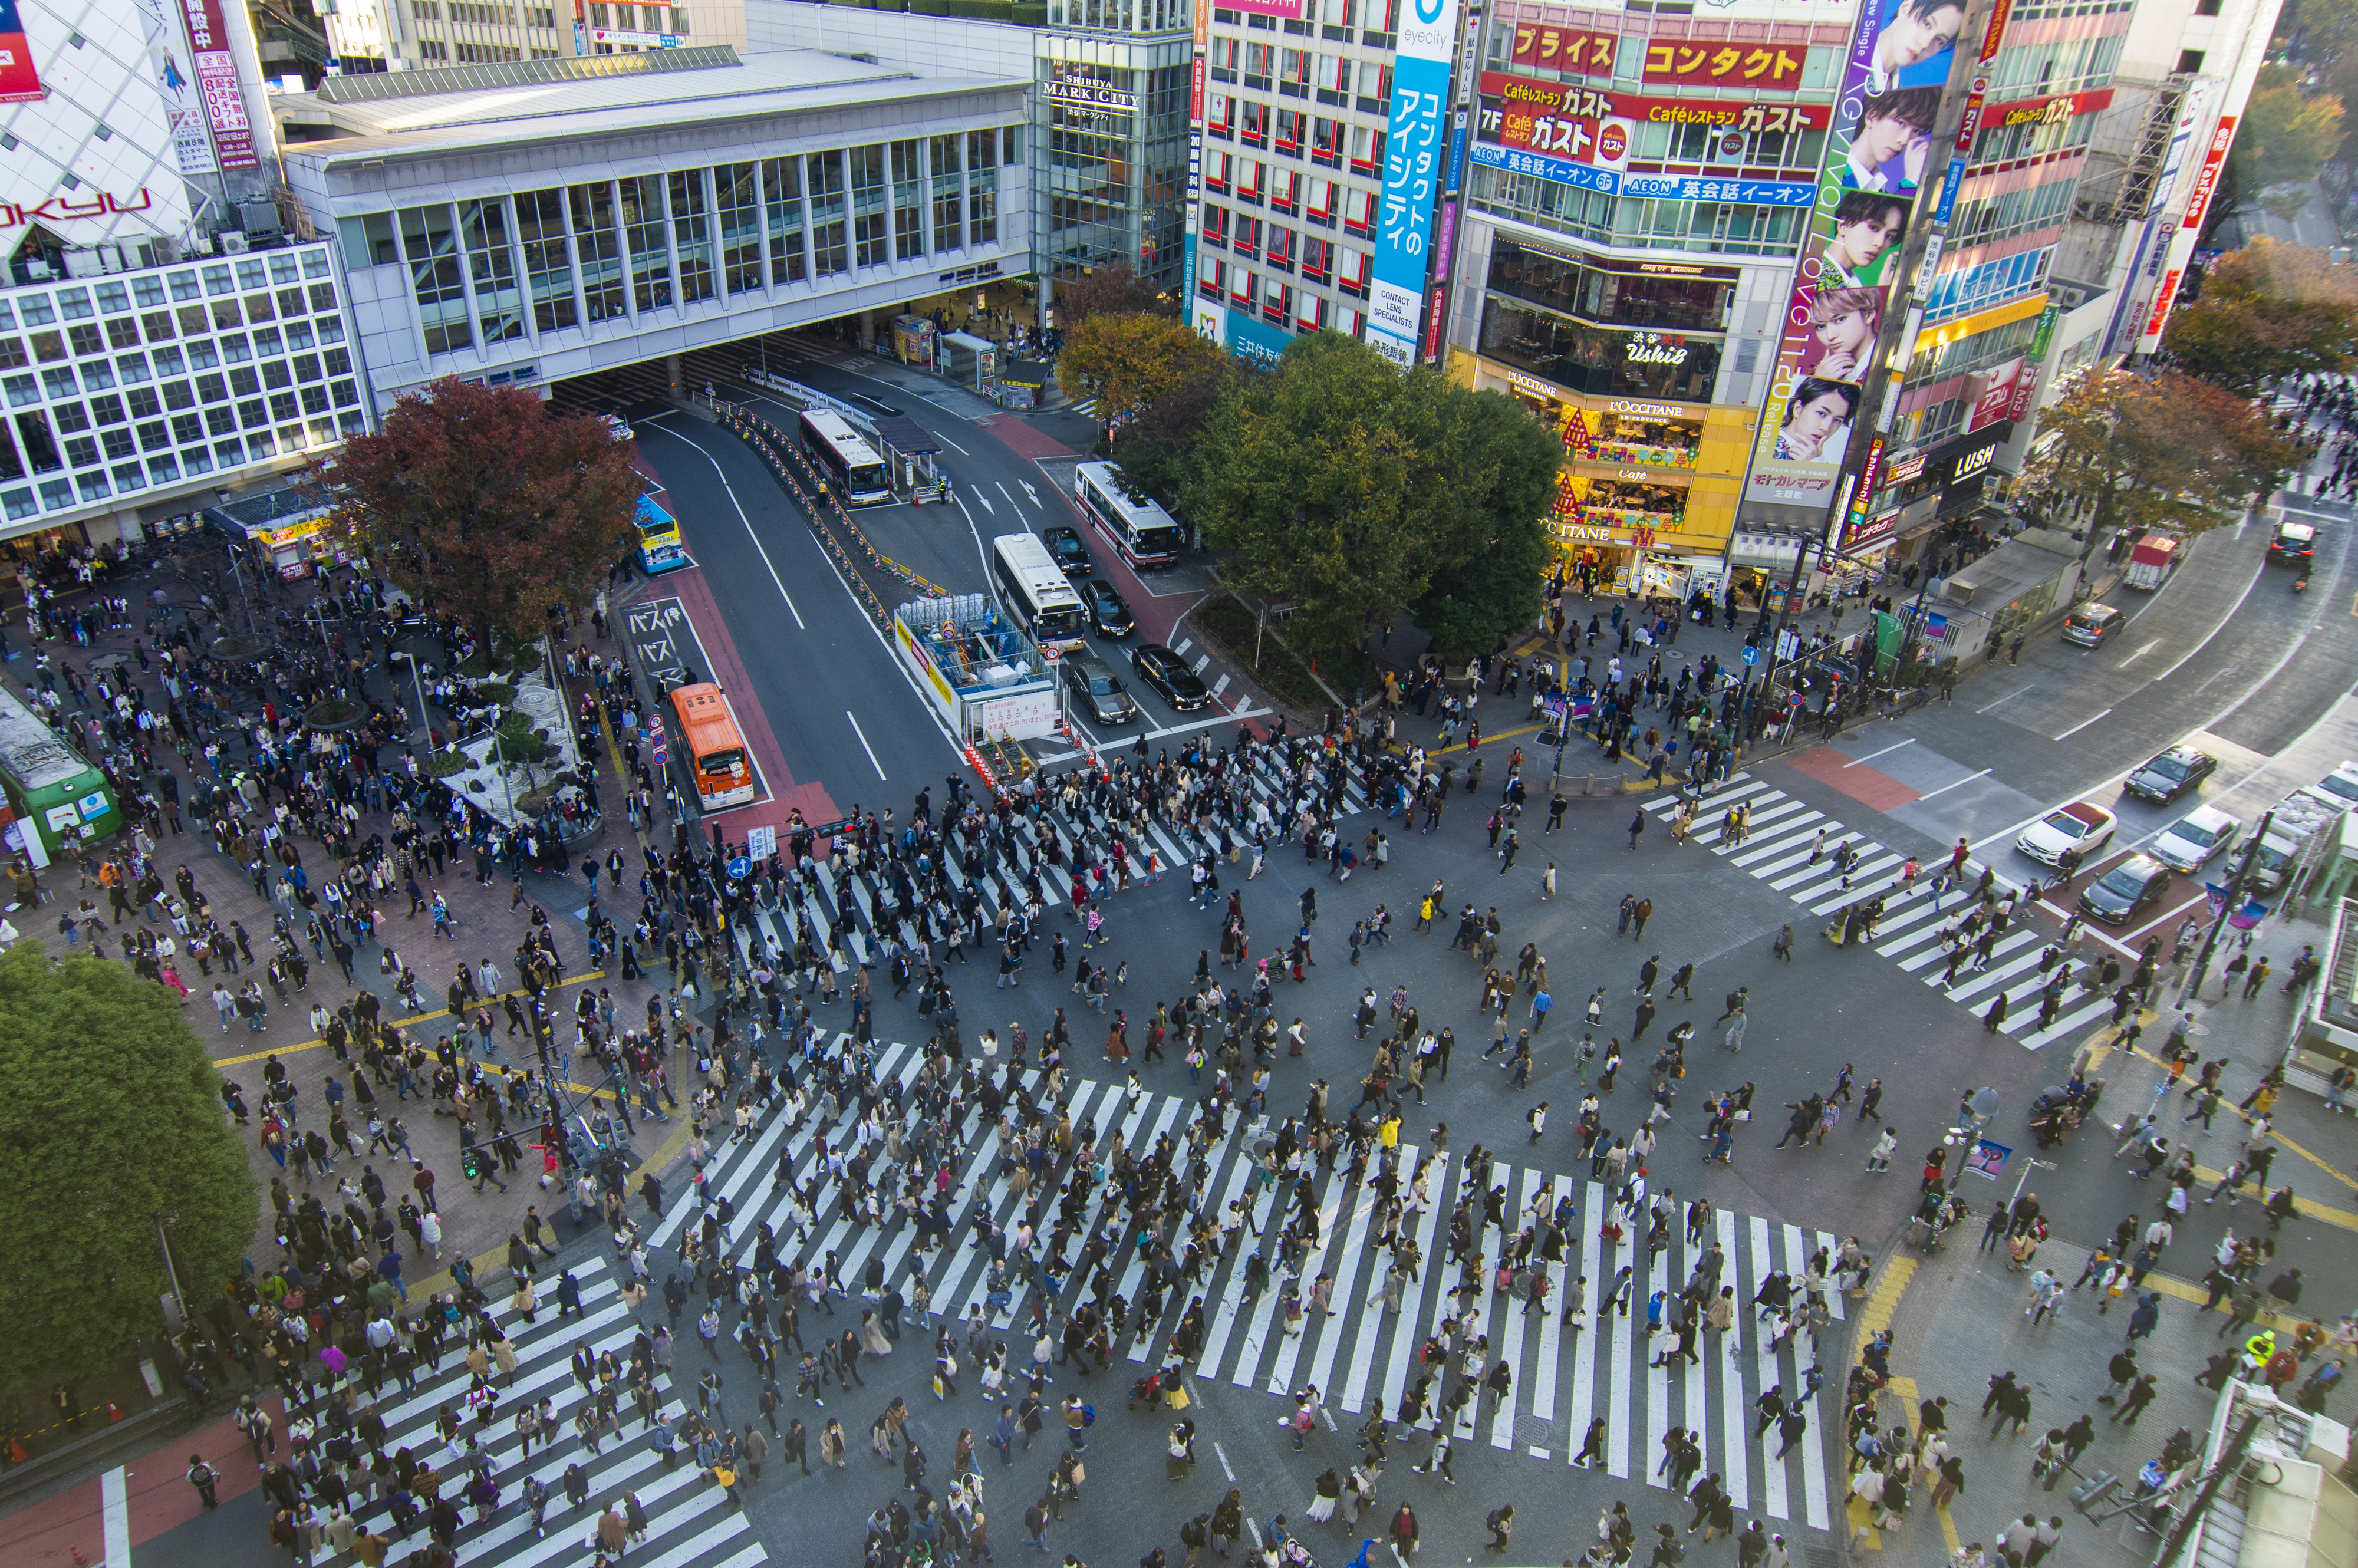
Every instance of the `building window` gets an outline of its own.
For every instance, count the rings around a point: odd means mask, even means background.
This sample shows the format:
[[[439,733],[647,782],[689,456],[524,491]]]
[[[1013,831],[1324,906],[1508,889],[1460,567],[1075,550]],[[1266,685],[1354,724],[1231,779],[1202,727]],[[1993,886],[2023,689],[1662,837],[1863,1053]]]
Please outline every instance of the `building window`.
[[[430,354],[452,351],[469,346],[472,340],[458,255],[458,240],[449,205],[438,204],[402,210],[398,215],[406,260],[410,273],[427,351]],[[216,303],[217,313],[225,301]]]
[[[977,246],[997,243],[997,174],[999,133],[994,129],[968,133],[968,244]]]
[[[620,181],[621,213],[630,258],[633,297],[637,309],[643,312],[671,306],[674,302],[670,258],[665,222],[664,176],[649,175]]]
[[[923,256],[926,252],[926,189],[925,178],[924,143],[914,138],[891,143],[894,241],[896,254],[903,258]]]
[[[822,276],[849,271],[849,250],[846,232],[844,152],[838,149],[808,155],[806,166],[808,183],[814,275]]]
[[[758,291],[765,286],[762,263],[759,164],[752,162],[716,166],[713,171],[719,222],[724,287],[729,295]]]
[[[885,148],[882,143],[854,147],[849,152],[852,230],[855,265],[861,267],[889,265],[892,258],[888,228]]]
[[[803,163],[799,157],[765,158],[761,166],[769,243],[771,281],[775,284],[800,281],[807,275],[804,241],[805,219],[801,180]]]
[[[683,304],[713,298],[715,293],[712,237],[703,168],[672,173],[667,178],[675,244],[679,272],[679,298]]]
[[[460,220],[474,294],[481,344],[488,345],[521,339],[525,334],[521,292],[517,281],[504,201],[497,198],[460,203]]]
[[[959,137],[954,134],[931,137],[931,173],[933,191],[934,249],[937,252],[955,251],[962,245],[963,203]]]
[[[626,315],[624,287],[611,185],[603,182],[569,188],[576,252],[581,275],[587,321],[592,323]]]
[[[557,189],[521,192],[514,198],[517,226],[523,246],[525,265],[531,292],[535,329],[542,333],[577,325],[572,271],[567,245],[562,191]]]
[[[439,61],[448,59],[448,46],[441,41],[430,39],[420,39],[416,44],[421,59]]]

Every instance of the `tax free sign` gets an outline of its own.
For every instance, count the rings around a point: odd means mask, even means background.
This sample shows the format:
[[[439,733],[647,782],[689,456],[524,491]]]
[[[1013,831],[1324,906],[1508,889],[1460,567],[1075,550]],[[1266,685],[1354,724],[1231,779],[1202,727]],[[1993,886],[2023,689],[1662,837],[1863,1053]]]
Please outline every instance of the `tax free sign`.
[[[1379,208],[1368,342],[1405,367],[1414,362],[1422,327],[1436,201],[1445,171],[1447,103],[1459,15],[1459,0],[1407,0],[1398,36],[1384,178]]]

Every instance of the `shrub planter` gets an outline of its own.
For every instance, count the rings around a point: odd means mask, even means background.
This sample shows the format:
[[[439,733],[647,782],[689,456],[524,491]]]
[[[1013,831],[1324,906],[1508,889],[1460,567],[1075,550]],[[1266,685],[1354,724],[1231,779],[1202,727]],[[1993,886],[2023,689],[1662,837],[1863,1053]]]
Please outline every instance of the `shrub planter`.
[[[339,732],[357,728],[367,717],[366,704],[348,699],[333,698],[316,704],[304,714],[304,722],[307,729],[319,732]]]

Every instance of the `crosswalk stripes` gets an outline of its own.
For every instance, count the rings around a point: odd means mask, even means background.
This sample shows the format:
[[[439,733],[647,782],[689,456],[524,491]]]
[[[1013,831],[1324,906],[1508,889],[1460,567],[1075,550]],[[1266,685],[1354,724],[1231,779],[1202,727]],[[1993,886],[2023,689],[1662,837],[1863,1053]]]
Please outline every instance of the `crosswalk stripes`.
[[[1018,816],[1011,830],[993,825],[978,833],[951,823],[930,852],[958,895],[973,891],[985,914],[995,921],[1001,910],[1022,907],[1035,884],[1044,906],[1053,909],[1070,903],[1076,851],[1102,865],[1119,842],[1134,882],[1144,880],[1151,861],[1158,872],[1183,871],[1198,855],[1219,849],[1217,838],[1178,823],[1148,817],[1139,822],[1115,820],[1082,802],[1071,808],[1050,794],[1035,816]],[[759,959],[780,970],[791,967],[800,925],[807,924],[812,946],[838,975],[879,961],[885,937],[910,948],[921,939],[913,909],[919,893],[912,881],[904,897],[887,865],[871,860],[843,869],[829,859],[791,881],[775,903],[758,900],[730,925],[738,957],[748,966]],[[1307,787],[1276,776],[1268,765],[1256,765],[1247,776],[1247,793],[1255,806],[1278,814],[1288,795]],[[1346,816],[1368,809],[1364,789],[1355,778],[1343,791]],[[1231,827],[1232,838],[1249,838],[1251,834]]]
[[[627,1401],[617,1429],[593,1455],[570,1428],[571,1420],[592,1397],[572,1375],[569,1357],[576,1341],[587,1341],[593,1352],[615,1351],[626,1363],[637,1328],[606,1259],[600,1255],[572,1268],[581,1290],[582,1315],[559,1318],[554,1300],[546,1301],[527,1325],[509,1300],[491,1309],[515,1349],[518,1364],[513,1379],[498,1388],[498,1414],[487,1428],[469,1420],[457,1444],[446,1444],[436,1428],[438,1411],[462,1400],[472,1381],[462,1359],[446,1345],[440,1371],[421,1375],[414,1391],[388,1386],[375,1403],[387,1426],[386,1452],[407,1449],[446,1475],[445,1490],[456,1497],[465,1439],[471,1434],[493,1465],[500,1505],[485,1519],[471,1502],[463,1507],[455,1548],[471,1568],[550,1568],[574,1561],[604,1506],[634,1490],[648,1518],[647,1539],[629,1551],[632,1563],[665,1568],[758,1568],[768,1557],[742,1510],[728,1509],[726,1496],[690,1459],[668,1470]],[[525,1455],[511,1416],[545,1396],[557,1407],[557,1435]],[[362,1502],[355,1492],[350,1505],[356,1523],[389,1538],[397,1534],[386,1501]],[[535,1531],[521,1497],[527,1474],[551,1489],[543,1534]],[[566,1467],[581,1464],[591,1483],[586,1506],[574,1509],[560,1485]],[[677,1414],[680,1381],[664,1391],[664,1415]],[[740,1422],[752,1414],[752,1395],[746,1393]]]
[[[1940,940],[1944,909],[1930,890],[1935,867],[1925,867],[1912,883],[1904,876],[1906,859],[1747,772],[1738,772],[1706,799],[1687,840],[1747,871],[1816,916],[1831,916],[1853,903],[1883,896],[1886,913],[1867,940],[1872,949],[1963,1006],[1985,1012],[2001,992],[2007,998],[2007,1013],[1998,1030],[2032,1050],[2068,1037],[2110,1014],[2112,1000],[2101,992],[2080,991],[2069,997],[2050,1026],[2039,1023],[2042,991],[2050,977],[2039,968],[2045,939],[2026,922],[2017,924],[1996,943],[1985,966],[1969,950],[1957,964]],[[1727,812],[1739,805],[1751,806],[1750,828],[1741,843],[1728,844],[1722,825]],[[1679,796],[1667,794],[1644,807],[1660,821],[1677,811]],[[1838,850],[1855,849],[1861,859],[1846,877],[1836,869]]]
[[[1748,1302],[1772,1272],[1821,1279],[1839,1238],[1763,1217],[1722,1213],[1702,1248],[1689,1246],[1675,1217],[1663,1252],[1650,1256],[1641,1220],[1611,1244],[1600,1229],[1614,1203],[1602,1181],[1499,1162],[1489,1175],[1504,1191],[1510,1230],[1566,1198],[1577,1213],[1565,1260],[1547,1263],[1549,1305],[1532,1313],[1502,1291],[1484,1290],[1468,1310],[1513,1373],[1506,1400],[1485,1394],[1457,1429],[1461,1446],[1515,1450],[1569,1464],[1594,1413],[1607,1420],[1607,1472],[1666,1486],[1652,1462],[1670,1426],[1691,1428],[1743,1506],[1824,1529],[1833,1511],[1821,1436],[1834,1412],[1828,1395],[1809,1401],[1812,1433],[1782,1460],[1745,1424],[1754,1399],[1772,1382],[1794,1392],[1814,1357],[1810,1346],[1770,1346]],[[1347,1170],[1307,1170],[1321,1226],[1297,1282],[1332,1277],[1331,1310],[1307,1313],[1290,1333],[1282,1319],[1282,1275],[1253,1291],[1245,1263],[1256,1248],[1274,1262],[1293,1183],[1254,1183],[1255,1147],[1271,1135],[1267,1121],[1247,1121],[1210,1145],[1202,1169],[1188,1172],[1215,1216],[1238,1196],[1251,1206],[1246,1236],[1209,1256],[1194,1278],[1172,1273],[1165,1308],[1154,1323],[1132,1314],[1113,1356],[1141,1369],[1171,1355],[1168,1338],[1190,1299],[1200,1298],[1209,1329],[1192,1369],[1198,1379],[1279,1395],[1314,1383],[1338,1413],[1396,1412],[1422,1368],[1419,1351],[1456,1307],[1442,1217],[1471,1186],[1459,1159],[1436,1159],[1428,1204],[1401,1217],[1425,1260],[1396,1312],[1384,1307],[1381,1198]],[[882,1134],[850,1108],[834,1121],[773,1111],[750,1137],[716,1151],[699,1201],[731,1208],[723,1250],[750,1267],[768,1225],[782,1262],[817,1265],[834,1256],[837,1283],[860,1292],[872,1260],[904,1298],[921,1275],[939,1320],[959,1324],[979,1309],[1011,1346],[1011,1376],[1029,1365],[1027,1287],[1017,1278],[998,1296],[984,1239],[994,1225],[1007,1247],[1029,1201],[1009,1186],[992,1131],[970,1108],[952,1168],[939,1246],[905,1216],[868,1224],[843,1210],[839,1163]],[[1063,1084],[1076,1149],[1097,1139],[1101,1158],[1116,1140],[1142,1157],[1165,1135],[1179,1147],[1198,1108],[1191,1098],[1087,1077]],[[1653,1291],[1680,1292],[1715,1239],[1722,1249],[1720,1282],[1735,1289],[1738,1323],[1722,1343],[1698,1342],[1695,1366],[1649,1366],[1674,1339],[1646,1333],[1646,1303]],[[871,1047],[856,1068],[883,1086],[913,1084],[924,1061],[919,1048],[899,1043]],[[1119,1295],[1139,1304],[1151,1289],[1145,1248],[1135,1244],[1107,1254]],[[1115,1220],[1120,1192],[1109,1179],[1090,1194],[1070,1245],[1104,1234]],[[698,1214],[684,1203],[652,1227],[650,1247],[673,1246]],[[1567,1326],[1554,1304],[1585,1274],[1590,1322]],[[797,1195],[825,1160],[837,1172],[801,1226]],[[1596,1311],[1623,1266],[1632,1271],[1627,1312]],[[1089,1285],[1076,1267],[1063,1287],[1077,1301]],[[1403,1146],[1400,1172],[1413,1173],[1424,1152]],[[1495,1271],[1500,1241],[1491,1229],[1484,1261]],[[1826,1291],[1829,1313],[1844,1315],[1840,1291]],[[1021,1076],[1035,1094],[1044,1087],[1035,1070]],[[827,1051],[863,1050],[839,1036]]]
[[[1097,399],[1091,398],[1071,404],[1070,407],[1073,412],[1086,416],[1094,416],[1097,406]]]

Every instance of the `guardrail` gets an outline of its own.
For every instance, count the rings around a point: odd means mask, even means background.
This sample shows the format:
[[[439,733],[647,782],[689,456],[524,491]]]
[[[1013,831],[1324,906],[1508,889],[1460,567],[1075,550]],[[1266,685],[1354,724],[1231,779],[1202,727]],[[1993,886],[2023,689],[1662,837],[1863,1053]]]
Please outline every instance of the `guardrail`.
[[[947,591],[876,549],[837,495],[830,492],[797,443],[765,420],[736,405],[722,403],[714,406],[722,425],[752,448],[801,507],[822,546],[845,571],[864,606],[881,627],[890,623],[890,612],[852,558],[854,550],[877,570],[911,586],[925,598],[948,598]],[[849,547],[836,536],[837,529],[850,539]]]

